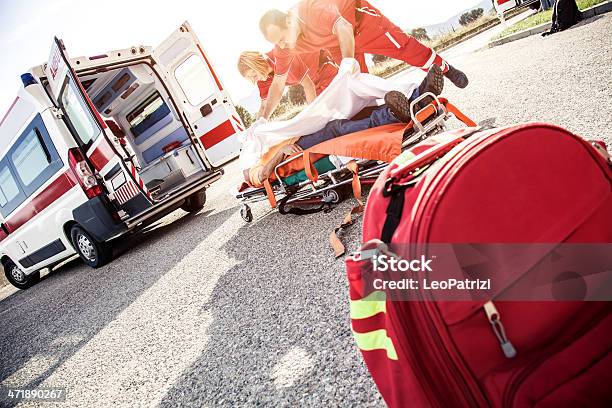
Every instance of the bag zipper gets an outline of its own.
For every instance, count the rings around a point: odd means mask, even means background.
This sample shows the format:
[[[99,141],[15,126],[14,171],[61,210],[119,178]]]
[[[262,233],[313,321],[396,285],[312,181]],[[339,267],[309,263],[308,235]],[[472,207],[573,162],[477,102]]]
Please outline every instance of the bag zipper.
[[[483,305],[484,310],[491,325],[494,333],[499,340],[502,351],[507,358],[513,358],[516,356],[517,352],[513,345],[508,338],[505,331],[503,324],[502,324],[500,315],[493,302],[489,301]]]

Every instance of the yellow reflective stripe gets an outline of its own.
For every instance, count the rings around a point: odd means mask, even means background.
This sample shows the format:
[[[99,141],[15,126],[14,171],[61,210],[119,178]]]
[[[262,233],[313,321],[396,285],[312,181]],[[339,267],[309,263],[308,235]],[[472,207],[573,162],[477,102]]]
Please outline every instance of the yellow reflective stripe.
[[[392,163],[399,165],[397,166],[399,167],[403,167],[413,159],[416,157],[416,154],[409,150],[406,150],[394,159]]]
[[[381,312],[386,313],[386,294],[382,291],[374,291],[363,299],[355,300],[350,300],[350,317],[353,319],[363,319],[371,317]]]
[[[365,333],[358,333],[354,331],[353,332],[358,348],[364,351],[369,351],[381,349],[386,349],[387,357],[392,360],[396,360],[398,359],[396,351],[390,338],[388,337],[385,328]]]

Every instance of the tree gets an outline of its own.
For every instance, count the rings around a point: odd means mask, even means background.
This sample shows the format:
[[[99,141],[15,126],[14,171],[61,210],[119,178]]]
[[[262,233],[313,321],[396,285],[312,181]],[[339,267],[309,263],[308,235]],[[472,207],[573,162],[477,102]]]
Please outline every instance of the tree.
[[[478,20],[479,18],[483,16],[484,12],[485,11],[481,8],[476,8],[471,11],[472,16],[474,21]]]
[[[306,103],[306,97],[302,86],[300,85],[293,85],[289,87],[288,94],[288,98],[291,103],[295,105],[307,104]]]
[[[372,56],[372,60],[374,64],[379,64],[384,62],[390,60],[390,58],[386,56],[377,54],[375,54]]]
[[[418,40],[422,41],[423,40],[429,41],[430,39],[426,30],[427,29],[420,27],[422,28],[416,28],[411,31],[410,34],[412,36]]]
[[[254,120],[254,116],[249,112],[244,107],[240,105],[236,105],[236,110],[246,128],[247,128],[252,124]]]
[[[479,8],[468,11],[462,14],[459,19],[459,23],[463,26],[466,26],[473,22],[477,20],[484,14],[484,10],[482,8]]]

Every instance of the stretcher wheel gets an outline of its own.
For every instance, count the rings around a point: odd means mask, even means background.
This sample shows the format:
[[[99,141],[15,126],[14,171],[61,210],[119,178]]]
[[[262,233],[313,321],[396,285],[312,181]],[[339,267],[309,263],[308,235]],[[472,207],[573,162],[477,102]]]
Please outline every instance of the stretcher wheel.
[[[329,189],[331,190],[326,190],[323,194],[323,200],[325,203],[332,204],[337,204],[342,201],[342,196],[340,192],[334,189]]]
[[[247,205],[246,204],[242,206],[240,210],[240,214],[242,218],[245,222],[249,223],[253,221],[253,216],[251,210],[251,208]]]

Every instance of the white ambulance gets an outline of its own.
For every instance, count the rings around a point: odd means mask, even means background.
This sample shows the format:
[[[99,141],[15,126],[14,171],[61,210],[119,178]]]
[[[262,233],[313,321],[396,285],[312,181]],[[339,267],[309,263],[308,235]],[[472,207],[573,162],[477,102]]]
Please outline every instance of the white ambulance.
[[[186,22],[157,48],[137,46],[90,57],[68,58],[62,42],[56,38],[48,62],[22,75],[23,87],[0,125],[0,260],[10,283],[19,288],[27,288],[37,281],[42,268],[53,266],[76,253],[90,266],[99,267],[110,261],[112,255],[110,241],[127,233],[155,221],[179,207],[187,211],[197,211],[205,205],[205,189],[223,174],[222,165],[238,156],[240,147],[236,134],[243,130],[243,125],[228,94],[190,25]]]

